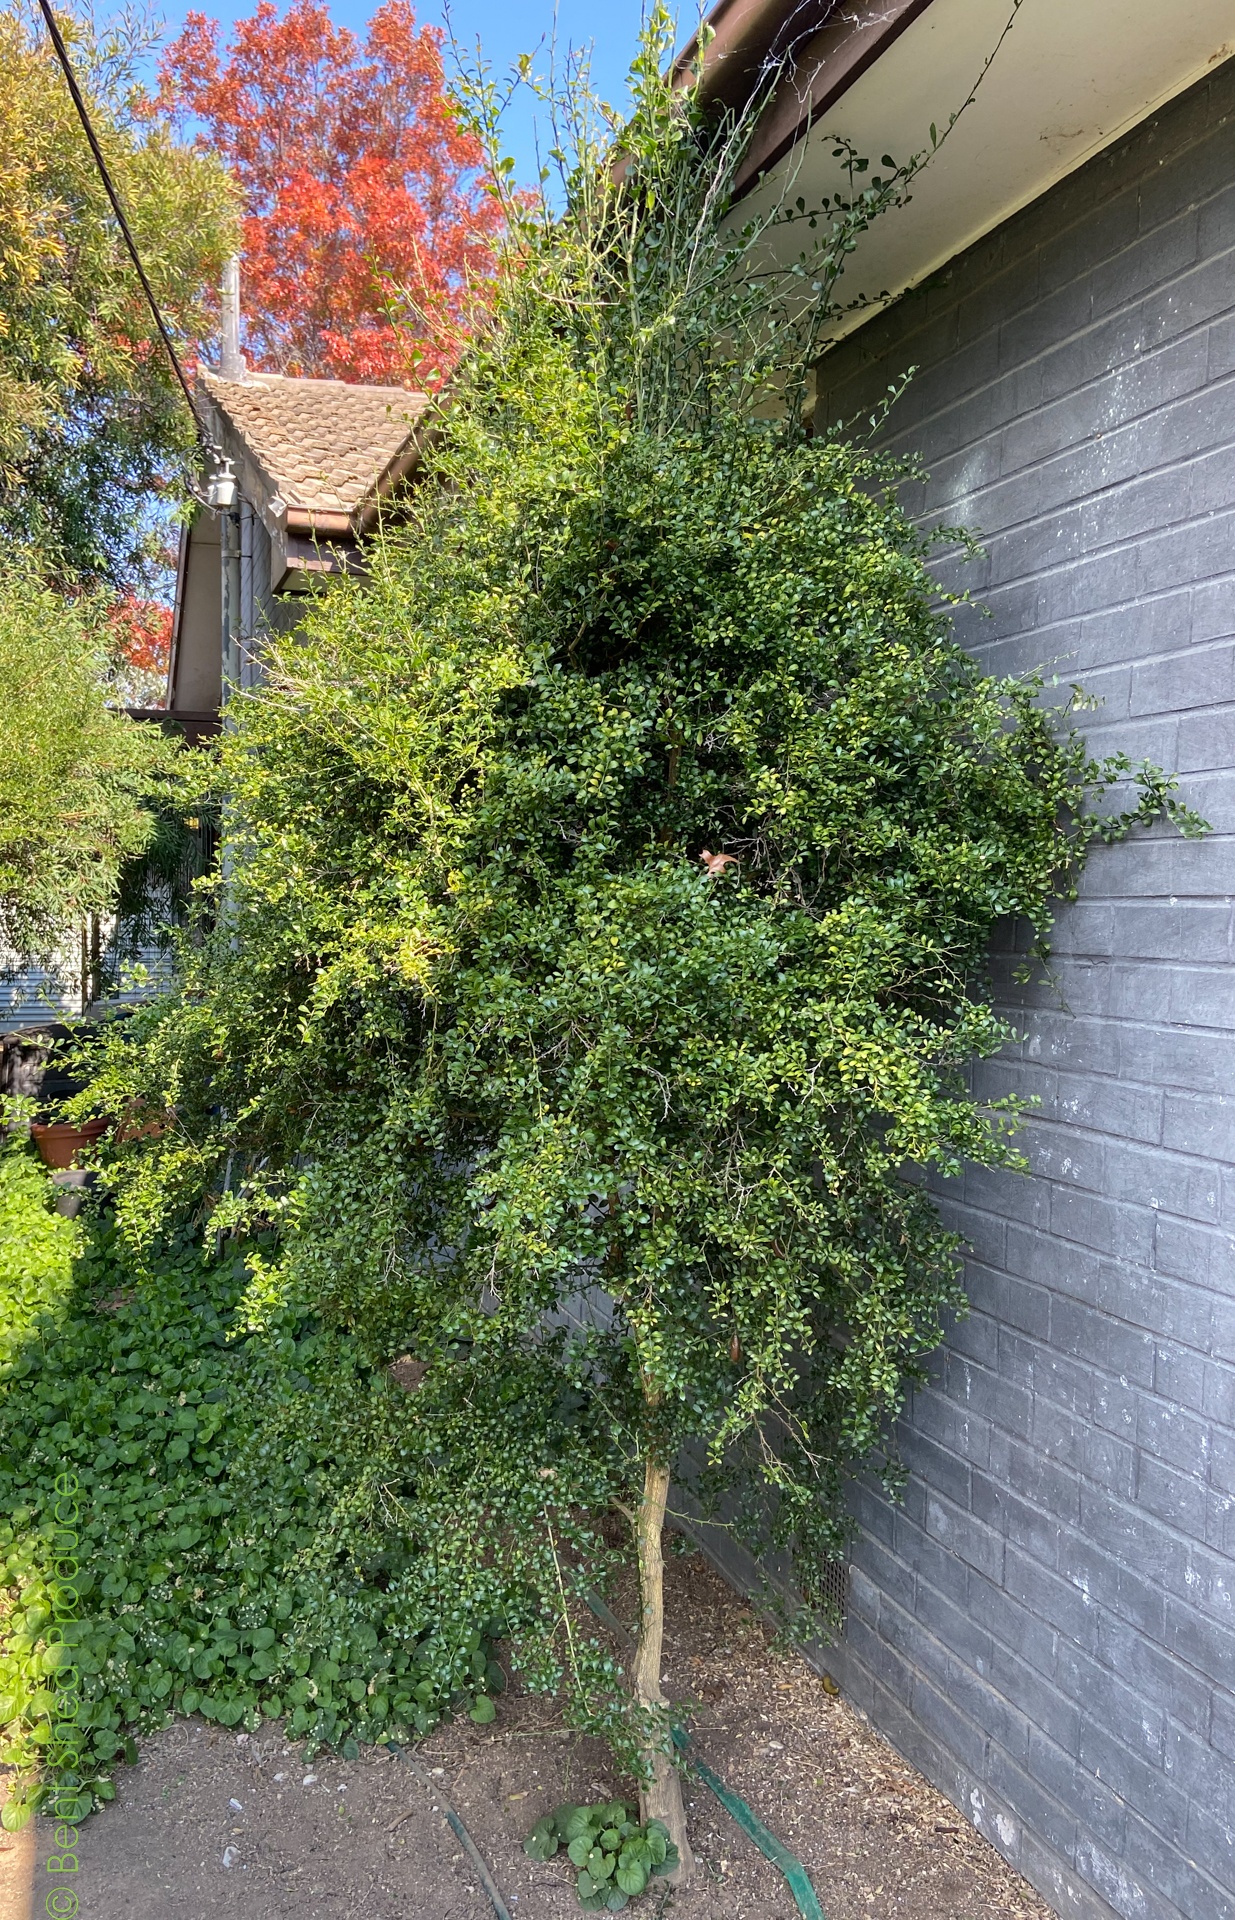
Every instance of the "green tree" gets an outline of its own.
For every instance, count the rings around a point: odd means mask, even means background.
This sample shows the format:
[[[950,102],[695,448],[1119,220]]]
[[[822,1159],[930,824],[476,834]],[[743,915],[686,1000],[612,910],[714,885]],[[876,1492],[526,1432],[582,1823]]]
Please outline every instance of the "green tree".
[[[182,486],[194,440],[192,424],[122,242],[65,83],[43,29],[11,3],[0,18],[0,377],[0,538],[42,546],[68,574],[141,590],[162,560],[159,503]],[[61,21],[97,130],[154,289],[187,356],[212,332],[212,306],[223,260],[236,245],[238,210],[234,189],[217,160],[176,142],[154,116],[134,74],[143,39],[125,22],[98,36],[78,17],[66,13]]]
[[[141,725],[107,703],[109,666],[107,610],[101,596],[68,600],[42,580],[33,562],[17,557],[0,563],[0,908],[0,964],[52,962],[87,916],[111,910],[124,864],[143,851],[155,827],[154,803],[171,800],[180,752],[156,727]]]
[[[839,200],[737,220],[727,196],[751,123],[716,125],[661,79],[669,26],[658,13],[643,43],[616,165],[585,99],[557,103],[568,151],[561,217],[507,210],[513,234],[494,313],[439,420],[409,528],[377,550],[370,584],[343,583],[318,599],[301,638],[273,650],[269,686],[241,702],[224,753],[229,800],[228,883],[178,992],[116,1038],[92,1100],[140,1099],[175,1118],[114,1168],[123,1221],[138,1236],[181,1209],[280,1224],[282,1284],[390,1356],[410,1352],[487,1412],[484,1473],[495,1487],[474,1552],[489,1565],[536,1528],[551,1540],[553,1568],[530,1624],[576,1682],[577,1710],[600,1723],[606,1711],[571,1601],[607,1567],[569,1527],[577,1502],[607,1496],[628,1519],[643,1601],[630,1707],[617,1729],[643,1781],[645,1814],[663,1818],[690,1864],[661,1683],[662,1541],[675,1463],[690,1449],[750,1539],[791,1549],[808,1603],[845,1536],[844,1481],[862,1463],[894,1476],[887,1433],[906,1382],[961,1301],[956,1251],[918,1174],[1011,1160],[1015,1111],[972,1099],[965,1070],[1010,1038],[984,978],[995,923],[1021,915],[1043,936],[1093,842],[1165,811],[1195,831],[1154,769],[1137,770],[1124,808],[1094,818],[1090,799],[1133,775],[1123,760],[1095,764],[1064,711],[1045,711],[1035,682],[986,678],[954,641],[920,536],[897,503],[901,470],[841,433],[810,434],[806,397],[845,261],[866,223],[904,196],[917,160],[872,178],[855,155]],[[531,1406],[553,1408],[559,1442],[527,1446]],[[490,132],[495,99],[481,75],[472,102]]]

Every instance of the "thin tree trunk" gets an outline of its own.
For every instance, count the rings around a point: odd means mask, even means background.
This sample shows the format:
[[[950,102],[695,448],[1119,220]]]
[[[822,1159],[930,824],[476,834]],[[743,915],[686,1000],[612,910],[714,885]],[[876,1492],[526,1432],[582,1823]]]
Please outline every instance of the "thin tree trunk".
[[[663,1531],[670,1472],[649,1459],[645,1466],[645,1484],[636,1527],[641,1601],[640,1633],[631,1673],[632,1690],[640,1705],[658,1708],[668,1705],[661,1687],[661,1674],[664,1616],[663,1581]],[[686,1887],[693,1876],[693,1857],[688,1838],[680,1775],[669,1753],[652,1751],[644,1755],[652,1775],[650,1783],[640,1791],[640,1819],[657,1819],[665,1825],[680,1854],[679,1865],[669,1878],[672,1885]]]

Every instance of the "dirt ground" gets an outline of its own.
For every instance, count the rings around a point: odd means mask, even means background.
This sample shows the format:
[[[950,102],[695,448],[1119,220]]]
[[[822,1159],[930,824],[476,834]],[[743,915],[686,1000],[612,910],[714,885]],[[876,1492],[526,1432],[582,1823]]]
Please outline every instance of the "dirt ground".
[[[571,1920],[580,1912],[568,1864],[530,1862],[520,1843],[537,1818],[562,1801],[619,1798],[623,1789],[601,1744],[563,1731],[550,1703],[511,1692],[500,1701],[497,1722],[481,1729],[467,1721],[440,1729],[417,1750],[416,1765],[379,1751],[348,1763],[322,1755],[310,1763],[271,1726],[251,1738],[186,1720],[146,1742],[137,1768],[119,1770],[116,1802],[81,1830],[75,1887],[83,1920],[156,1920],[172,1910],[185,1920],[221,1915],[240,1920],[492,1920],[493,1908],[440,1809],[443,1793],[464,1820],[514,1920]],[[957,1813],[796,1656],[779,1656],[761,1624],[698,1554],[670,1560],[666,1679],[671,1698],[696,1702],[692,1725],[697,1752],[806,1864],[828,1920],[1051,1920],[1050,1910]],[[783,1881],[697,1782],[688,1793],[699,1870],[693,1889],[677,1894],[655,1882],[629,1911],[648,1920],[794,1920],[798,1910]],[[51,1831],[0,1837],[0,1920],[22,1920],[44,1910]]]

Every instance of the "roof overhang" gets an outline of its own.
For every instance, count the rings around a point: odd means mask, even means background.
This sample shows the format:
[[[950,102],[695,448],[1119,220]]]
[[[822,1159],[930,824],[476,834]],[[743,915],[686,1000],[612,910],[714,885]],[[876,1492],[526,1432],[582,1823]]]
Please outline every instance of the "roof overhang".
[[[732,107],[749,98],[779,60],[785,69],[760,123],[741,185],[747,211],[768,203],[792,181],[792,196],[814,201],[844,184],[833,154],[833,136],[842,135],[876,167],[885,151],[901,162],[930,146],[932,123],[943,133],[990,61],[975,96],[915,181],[908,205],[883,215],[862,238],[840,289],[845,301],[891,298],[917,284],[1235,53],[1235,15],[1228,0],[1023,0],[1006,36],[1013,0],[733,0],[722,0],[709,17],[717,33],[704,56],[704,92]],[[683,77],[695,52],[692,45],[677,64]],[[859,310],[840,325],[845,331],[866,316]]]
[[[257,512],[276,546],[290,539],[316,541],[326,547],[336,542],[344,551],[371,530],[400,484],[410,479],[420,463],[435,427],[426,414],[423,396],[407,394],[409,413],[407,430],[397,451],[374,477],[361,499],[351,508],[308,505],[283,497],[288,490],[280,475],[270,468],[206,380],[198,380],[198,395],[210,433],[222,454],[231,462],[239,491]],[[418,399],[422,404],[414,416],[409,411]],[[325,564],[318,571],[339,570]]]

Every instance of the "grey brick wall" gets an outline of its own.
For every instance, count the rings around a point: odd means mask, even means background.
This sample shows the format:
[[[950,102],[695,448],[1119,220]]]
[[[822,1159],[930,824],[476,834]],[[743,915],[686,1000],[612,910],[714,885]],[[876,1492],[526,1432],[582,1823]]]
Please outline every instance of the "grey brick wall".
[[[1038,1095],[1042,1106],[1026,1134],[1032,1178],[974,1171],[945,1194],[945,1208],[970,1241],[971,1317],[955,1329],[904,1420],[903,1451],[913,1473],[903,1507],[864,1493],[847,1641],[829,1660],[873,1719],[950,1794],[1065,1915],[1154,1920],[1235,1920],[1235,552],[1235,63],[1156,116],[850,340],[824,363],[823,415],[854,418],[909,365],[919,368],[884,437],[930,467],[922,511],[977,530],[986,558],[953,571],[990,609],[960,616],[964,640],[991,670],[1049,665],[1102,697],[1090,741],[1173,767],[1216,831],[1198,844],[1156,830],[1093,857],[1079,903],[1058,918],[1056,980],[1016,1000],[1024,1044],[982,1070],[990,1089]]]

